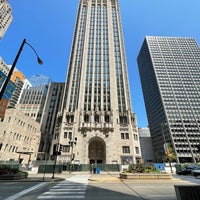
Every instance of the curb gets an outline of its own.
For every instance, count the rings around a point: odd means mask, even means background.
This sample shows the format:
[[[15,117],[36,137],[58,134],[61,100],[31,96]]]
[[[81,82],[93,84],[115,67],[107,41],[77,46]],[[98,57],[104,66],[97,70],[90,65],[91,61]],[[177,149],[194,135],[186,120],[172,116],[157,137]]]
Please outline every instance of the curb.
[[[87,180],[89,181],[96,182],[119,182],[122,180],[118,177],[106,176],[100,176],[98,177],[91,177]]]
[[[43,181],[43,178],[26,178],[24,179],[20,179],[16,180],[18,179],[12,180],[0,180],[0,182],[54,182],[66,180],[63,178],[53,178],[55,179],[49,178],[45,178]]]

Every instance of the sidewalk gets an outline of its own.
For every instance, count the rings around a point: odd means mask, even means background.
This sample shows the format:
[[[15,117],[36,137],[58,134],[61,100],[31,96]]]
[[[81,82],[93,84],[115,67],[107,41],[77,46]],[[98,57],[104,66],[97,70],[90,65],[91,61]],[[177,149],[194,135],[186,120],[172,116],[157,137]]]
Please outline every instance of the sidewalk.
[[[0,180],[0,182],[5,181],[22,182],[52,182],[65,180],[65,179],[74,175],[79,175],[90,174],[88,171],[82,172],[72,172],[71,175],[68,171],[64,171],[64,172],[58,174],[56,173],[55,172],[53,180],[52,178],[52,173],[40,174],[32,172],[29,172],[29,173],[28,177],[24,179],[14,180]],[[120,181],[119,176],[119,172],[102,172],[99,174],[92,174],[88,180],[90,181],[97,182],[113,182]]]
[[[102,172],[99,174],[91,174],[91,177],[87,180],[91,181],[96,182],[120,182],[121,180],[119,177],[119,172]]]
[[[33,172],[29,172],[29,174],[27,178],[18,180],[0,180],[0,182],[4,181],[23,182],[50,182],[61,181],[74,175],[86,175],[90,174],[88,181],[95,182],[118,182],[125,181],[140,182],[144,181],[146,182],[163,181],[163,180],[159,180],[155,179],[156,180],[150,179],[139,179],[131,180],[125,179],[127,180],[121,180],[119,177],[119,172],[109,172],[101,171],[100,174],[91,174],[87,171],[81,172],[72,172],[70,175],[69,171],[62,171],[64,172],[57,174],[56,172],[54,175],[54,179],[52,179],[52,173],[40,174]],[[187,180],[183,180],[187,178],[185,178],[182,180],[181,181],[181,177],[176,175],[177,174],[173,174],[172,179],[168,180],[165,180],[166,181],[176,181],[174,182],[183,181],[189,181]]]
[[[27,179],[27,181],[60,181],[65,179],[74,175],[78,175],[91,174],[88,171],[82,172],[72,172],[71,174],[67,171],[65,171],[60,174],[56,174],[54,175],[54,179],[52,179],[52,174],[32,174],[30,173]],[[119,172],[102,172],[99,174],[92,174],[88,180],[91,181],[110,181],[120,181],[119,176]],[[25,179],[24,181],[26,181]]]

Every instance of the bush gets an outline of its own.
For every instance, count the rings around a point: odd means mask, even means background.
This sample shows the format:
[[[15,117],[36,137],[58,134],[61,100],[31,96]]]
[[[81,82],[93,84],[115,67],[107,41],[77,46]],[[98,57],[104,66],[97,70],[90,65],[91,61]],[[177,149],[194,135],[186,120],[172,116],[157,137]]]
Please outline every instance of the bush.
[[[20,171],[18,169],[12,168],[8,166],[4,165],[0,165],[0,175],[5,174],[16,174]]]
[[[129,168],[129,172],[132,173],[156,173],[158,172],[154,166],[149,164],[138,164],[136,165],[130,165]]]
[[[24,177],[28,177],[28,172],[23,172],[15,168],[11,168],[10,166],[2,165],[0,165],[0,175],[9,175],[20,174],[26,176]]]
[[[28,172],[20,172],[20,174],[24,174],[27,179],[28,176]]]

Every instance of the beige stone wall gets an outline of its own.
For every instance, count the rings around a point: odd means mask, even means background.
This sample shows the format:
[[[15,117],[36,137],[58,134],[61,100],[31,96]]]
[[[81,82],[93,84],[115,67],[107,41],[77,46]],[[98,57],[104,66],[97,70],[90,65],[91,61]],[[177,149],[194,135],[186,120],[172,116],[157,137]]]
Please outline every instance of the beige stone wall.
[[[41,104],[17,104],[15,105],[16,109],[17,109],[24,113],[27,117],[31,117],[32,119],[36,121],[38,117],[38,113],[41,112]]]
[[[27,164],[29,160],[29,154],[25,154],[23,153],[27,152],[31,154],[31,160],[35,160],[38,150],[38,148],[40,140],[40,125],[39,123],[35,121],[30,117],[25,116],[22,112],[16,109],[7,109],[6,112],[4,120],[0,123],[0,144],[2,144],[0,151],[0,160],[11,160],[11,159],[16,161],[20,158],[23,159],[23,164]],[[16,152],[22,152],[21,155]]]

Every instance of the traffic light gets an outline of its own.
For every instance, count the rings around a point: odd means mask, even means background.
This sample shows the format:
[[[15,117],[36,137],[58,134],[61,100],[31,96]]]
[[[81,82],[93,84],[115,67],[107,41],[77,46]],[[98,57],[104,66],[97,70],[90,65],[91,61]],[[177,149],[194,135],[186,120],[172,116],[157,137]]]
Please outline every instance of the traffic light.
[[[63,150],[63,144],[62,146],[60,143],[59,152],[62,152]]]

